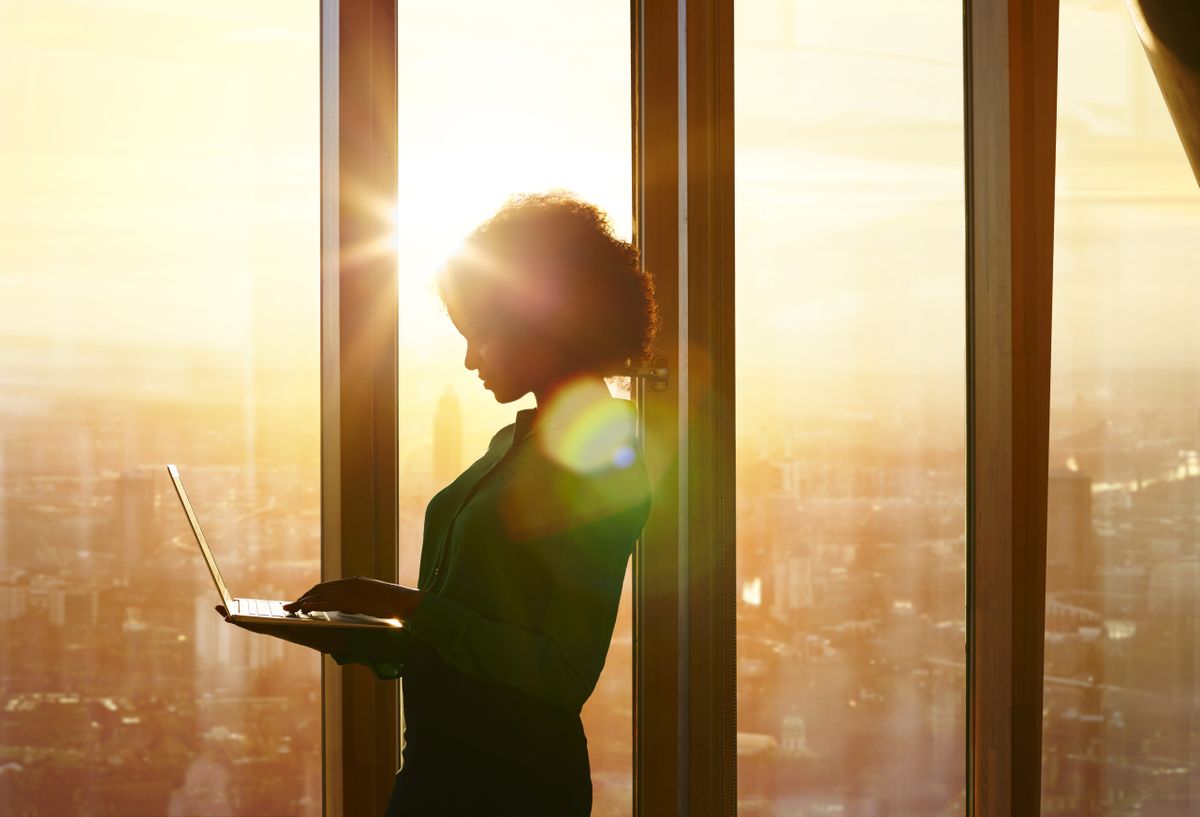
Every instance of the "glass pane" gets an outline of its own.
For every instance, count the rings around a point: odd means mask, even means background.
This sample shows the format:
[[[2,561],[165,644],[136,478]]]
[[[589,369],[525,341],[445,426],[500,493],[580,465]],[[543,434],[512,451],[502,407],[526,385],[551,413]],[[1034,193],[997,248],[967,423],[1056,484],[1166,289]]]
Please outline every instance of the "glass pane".
[[[398,13],[399,85],[399,200],[398,204],[400,419],[400,581],[416,584],[425,508],[430,498],[484,452],[494,432],[511,422],[516,409],[533,405],[529,397],[517,404],[498,406],[463,363],[465,345],[446,315],[431,280],[443,261],[458,249],[470,230],[497,210],[513,194],[566,189],[606,210],[619,237],[629,240],[632,230],[629,4],[522,0],[503,4],[475,2],[450,6],[402,0]],[[594,816],[631,814],[632,807],[632,641],[629,570],[613,642],[599,684],[584,709],[594,791]]]
[[[828,3],[737,0],[736,21],[737,376],[738,722],[739,812],[744,815],[944,815],[964,813],[965,386],[963,128],[961,8],[933,0]]]
[[[1042,798],[1044,815],[1182,817],[1200,812],[1200,495],[1200,323],[1200,193],[1122,0],[1066,0],[1061,11],[1048,527]]]
[[[0,813],[18,815],[321,815],[321,711],[318,655],[223,623],[212,607],[219,601],[163,466],[176,462],[232,592],[253,598],[288,598],[316,582],[319,572],[319,23],[317,6],[290,0],[86,3],[62,0],[20,0],[0,4],[0,498]]]

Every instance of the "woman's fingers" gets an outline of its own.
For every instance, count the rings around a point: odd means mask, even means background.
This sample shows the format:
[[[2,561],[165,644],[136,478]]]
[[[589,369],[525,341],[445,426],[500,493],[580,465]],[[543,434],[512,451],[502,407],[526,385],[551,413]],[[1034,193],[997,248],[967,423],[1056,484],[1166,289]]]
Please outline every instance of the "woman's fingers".
[[[344,586],[348,580],[344,579],[336,579],[316,584],[303,594],[300,599],[311,595],[329,591]]]
[[[369,613],[372,608],[369,591],[377,584],[385,584],[360,576],[356,576],[319,583],[294,601],[284,604],[284,609],[290,611],[338,611],[348,613]]]
[[[322,596],[330,592],[335,592],[343,588],[347,580],[345,579],[337,579],[315,585],[299,597],[294,601],[284,605],[285,609],[291,609],[295,606],[311,599]]]
[[[296,601],[290,604],[294,604],[315,593],[321,590],[325,583],[320,583],[313,586],[308,590],[296,599]],[[286,604],[283,606],[287,607],[289,605]]]
[[[344,588],[325,588],[309,593],[297,599],[295,603],[300,603],[333,596],[345,596],[351,594]]]
[[[317,611],[329,611],[356,612],[352,608],[356,606],[352,598],[343,596],[326,596],[303,602],[299,605],[299,609]]]
[[[310,595],[284,605],[285,609],[291,610],[295,609],[314,610],[345,610],[344,605],[352,603],[354,596],[344,591],[327,591]]]

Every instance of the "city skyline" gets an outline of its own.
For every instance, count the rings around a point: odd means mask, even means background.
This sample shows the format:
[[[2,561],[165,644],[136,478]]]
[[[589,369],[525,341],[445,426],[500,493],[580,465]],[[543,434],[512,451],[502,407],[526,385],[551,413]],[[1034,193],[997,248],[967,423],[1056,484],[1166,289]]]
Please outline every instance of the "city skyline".
[[[29,112],[0,128],[0,724],[0,794],[38,817],[118,811],[121,817],[321,814],[320,662],[313,652],[229,628],[211,609],[216,597],[161,466],[178,462],[229,583],[246,596],[290,598],[319,580],[321,561],[319,21],[316,7],[283,0],[194,6],[130,0],[114,5],[46,2],[0,6],[0,109]],[[961,8],[930,0],[891,3],[736,2],[736,449],[739,813],[743,816],[965,814],[966,382]],[[1043,794],[1046,817],[1182,817],[1200,803],[1200,701],[1196,700],[1200,559],[1200,278],[1200,196],[1120,0],[1064,0],[1062,14],[1051,422]],[[633,236],[628,7],[535,0],[465,15],[408,0],[400,4],[399,195],[392,215],[398,270],[399,581],[415,584],[426,502],[531,400],[499,406],[463,366],[463,347],[429,278],[467,232],[513,192],[564,186],[608,209],[618,236]],[[629,574],[606,671],[585,711],[598,817],[628,815],[633,798],[632,587]]]

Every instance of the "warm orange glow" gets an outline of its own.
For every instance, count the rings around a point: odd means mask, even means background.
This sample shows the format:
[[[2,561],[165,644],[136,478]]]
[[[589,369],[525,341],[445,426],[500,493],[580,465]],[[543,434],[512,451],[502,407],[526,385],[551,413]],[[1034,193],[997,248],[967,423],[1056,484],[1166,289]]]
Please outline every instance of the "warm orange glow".
[[[31,764],[52,762],[40,722],[47,710],[82,718],[84,705],[112,720],[61,730],[66,785],[46,787],[72,793],[83,769],[87,784],[120,785],[124,769],[160,777],[158,813],[230,813],[228,774],[263,799],[241,803],[247,813],[321,814],[318,665],[287,646],[232,637],[215,626],[200,564],[185,559],[176,521],[138,467],[171,459],[195,461],[197,503],[211,516],[214,541],[232,543],[229,569],[257,593],[297,596],[316,579],[320,563],[320,124],[318,3],[11,0],[0,4],[0,607],[11,643],[28,645],[46,689],[12,692],[4,705],[25,719],[0,721],[0,745],[30,747]],[[801,779],[806,790],[780,809],[799,813],[958,813],[962,783],[963,325],[962,5],[938,0],[736,3],[739,703],[743,814],[763,813],[778,785]],[[1200,475],[1193,389],[1175,375],[1196,370],[1200,201],[1160,95],[1120,0],[1063,0],[1056,215],[1053,461],[1062,486],[1092,479],[1097,536],[1109,548],[1105,588],[1116,587],[1112,613],[1087,641],[1141,645],[1151,621],[1127,621],[1129,594],[1155,588],[1154,602],[1194,611],[1193,507],[1172,493]],[[433,276],[474,228],[514,193],[566,189],[607,209],[619,236],[633,235],[628,3],[480,2],[467,9],[403,0],[399,5],[399,122],[397,201],[351,191],[379,230],[360,246],[347,248],[345,261],[396,256],[399,313],[400,578],[413,581],[420,553],[424,505],[511,417],[461,364],[464,348],[433,287]],[[627,606],[588,717],[598,815],[629,814],[632,634]],[[624,457],[613,419],[573,409],[570,389],[549,414],[546,450],[566,467],[586,471]],[[1175,756],[1161,777],[1182,780],[1195,736],[1174,731],[1188,719],[1144,719],[1144,732],[1126,742],[1129,774]],[[1140,653],[1112,695],[1121,699],[1100,721],[1114,736],[1137,719],[1120,686],[1143,683]],[[87,615],[95,592],[109,617],[95,623],[94,650],[62,628],[68,615]],[[1183,616],[1151,647],[1177,655],[1195,625]],[[1071,729],[1079,710],[1071,708],[1079,678],[1047,698]],[[1061,732],[1063,761],[1095,759],[1095,745]],[[930,779],[945,786],[907,809],[890,798]],[[1068,634],[1079,641],[1079,604],[1059,604]],[[177,731],[156,743],[142,732],[152,722]],[[133,603],[126,597],[131,577],[150,597]],[[1129,521],[1130,509],[1162,506],[1158,515]],[[1175,743],[1142,752],[1165,728]],[[648,463],[656,481],[671,461]]]
[[[547,405],[540,407],[538,444],[549,457],[571,471],[587,473],[615,467],[626,467],[632,463],[635,454],[629,444],[634,438],[634,417],[628,410],[627,404],[599,399],[597,393],[599,387],[592,381],[581,380],[564,384],[552,397]]]

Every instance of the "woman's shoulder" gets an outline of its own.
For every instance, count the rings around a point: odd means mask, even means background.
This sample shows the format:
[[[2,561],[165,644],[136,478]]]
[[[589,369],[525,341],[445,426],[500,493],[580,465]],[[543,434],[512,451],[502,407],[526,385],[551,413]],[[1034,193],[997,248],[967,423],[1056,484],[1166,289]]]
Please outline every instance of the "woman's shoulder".
[[[652,497],[641,445],[636,433],[636,413],[628,401],[614,399],[606,409],[593,415],[589,420],[567,428],[544,427],[529,440],[522,455],[515,458],[506,498],[511,524],[516,527],[552,525],[570,527],[595,519],[645,513]]]
[[[512,441],[516,426],[516,422],[505,425],[501,428],[493,435],[488,444],[488,451],[490,451],[498,446],[503,446],[507,447]]]
[[[590,481],[620,474],[640,465],[643,455],[637,432],[637,414],[635,406],[628,401],[616,397],[590,404],[587,409],[565,417],[550,415],[538,424],[532,441],[537,457],[568,480],[575,479]]]

